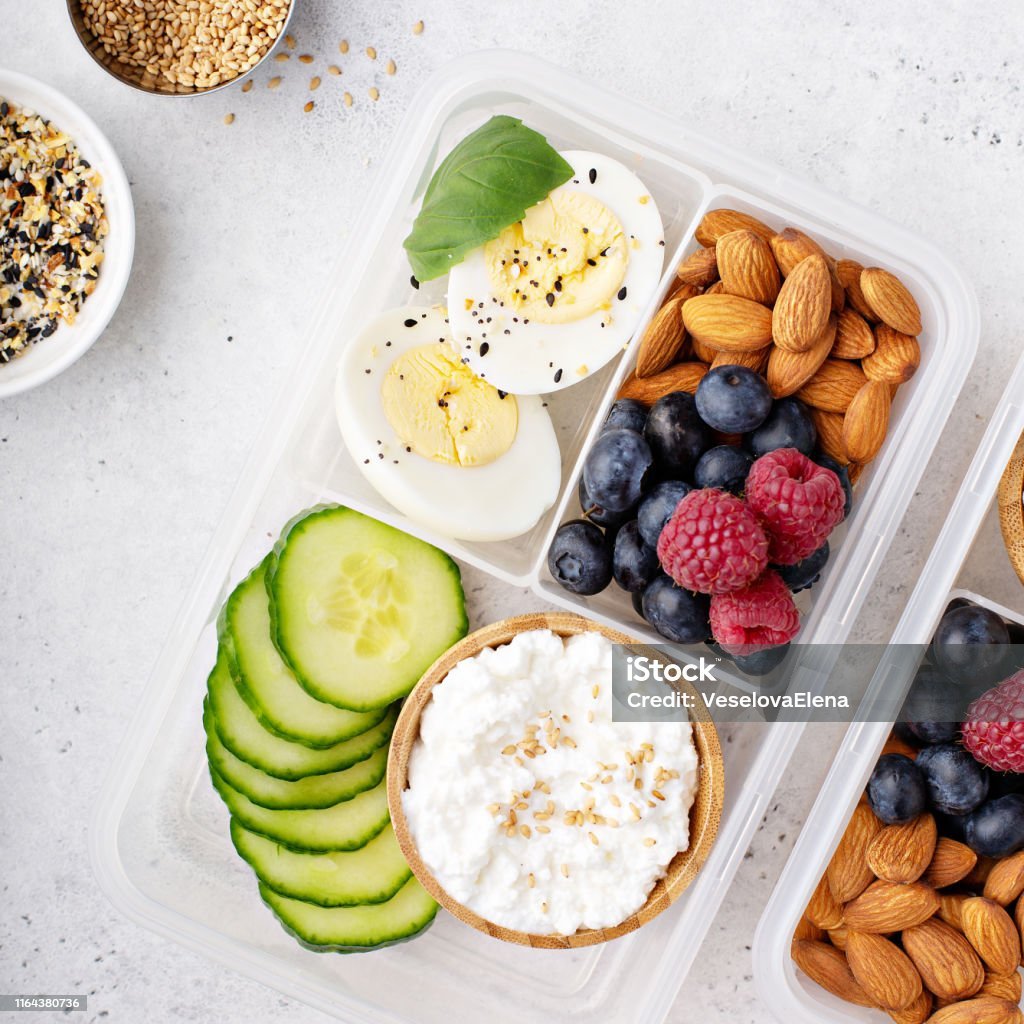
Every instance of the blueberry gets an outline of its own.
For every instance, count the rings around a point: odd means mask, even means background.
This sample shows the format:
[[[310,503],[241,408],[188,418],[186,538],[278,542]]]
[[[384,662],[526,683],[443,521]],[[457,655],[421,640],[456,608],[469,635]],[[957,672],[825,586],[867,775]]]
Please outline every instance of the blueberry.
[[[634,520],[622,526],[615,537],[613,549],[613,576],[620,587],[631,593],[642,592],[661,571],[656,550],[644,542],[638,531],[637,522]]]
[[[792,565],[780,566],[775,565],[771,566],[779,575],[790,590],[795,593],[810,588],[819,580],[821,572],[827,563],[830,552],[829,545],[826,540],[822,546],[800,561]]]
[[[753,652],[741,655],[736,655],[733,659],[737,668],[746,675],[753,676],[766,676],[776,669],[784,660],[789,651],[789,644],[788,643],[751,651]]]
[[[659,535],[678,504],[693,488],[683,481],[667,480],[655,485],[641,500],[638,513],[638,525],[641,537],[650,546],[656,548]]]
[[[980,805],[987,796],[989,781],[987,773],[968,751],[956,744],[948,743],[926,747],[918,756],[916,763],[925,780],[932,805],[935,809],[948,814],[967,814]]]
[[[741,448],[730,445],[720,445],[706,451],[697,462],[694,472],[695,485],[699,488],[716,488],[730,492],[738,496],[744,490],[746,479],[753,462],[752,456]]]
[[[921,745],[919,738],[913,732],[910,728],[908,723],[901,721],[897,721],[893,727],[894,734],[908,744],[916,747]]]
[[[904,824],[916,818],[928,808],[928,796],[925,781],[913,760],[901,754],[887,754],[880,757],[869,780],[867,790],[869,804],[876,815],[886,824]]]
[[[959,597],[951,600],[944,611],[951,611],[959,607],[974,607],[974,603],[964,597]]]
[[[965,824],[965,841],[976,854],[998,859],[1008,856],[1024,848],[1024,794],[1013,793],[984,803],[967,817]]]
[[[583,595],[595,594],[606,588],[612,577],[612,552],[610,544],[600,528],[584,520],[575,520],[564,524],[557,531],[548,552],[548,567],[551,574],[560,585],[571,592]]]
[[[943,615],[933,639],[932,647],[935,664],[954,681],[964,684],[991,685],[1005,676],[1010,635],[1006,625],[1002,618],[994,612],[978,606],[969,605],[954,608]]]
[[[642,434],[647,420],[647,409],[641,402],[631,399],[620,399],[612,404],[601,430],[602,433],[618,428],[629,429]]]
[[[638,616],[642,619],[643,617],[642,603],[643,593],[642,591],[639,591],[631,593],[631,602],[634,610]]]
[[[782,448],[795,448],[809,457],[814,450],[817,436],[815,427],[806,406],[796,398],[785,398],[775,402],[770,414],[763,424],[745,438],[745,445],[755,459],[769,452]]]
[[[933,666],[921,664],[900,715],[906,722],[909,730],[919,743],[928,745],[953,743],[958,737],[965,707],[960,689]]]
[[[933,812],[939,835],[964,843],[967,818],[967,815],[951,815],[936,811]]]
[[[750,369],[739,365],[723,365],[710,370],[698,384],[695,397],[697,411],[706,424],[722,433],[747,433],[756,429],[764,423],[772,408],[772,396],[766,381],[761,375]]]
[[[642,605],[643,617],[656,631],[670,641],[683,644],[692,644],[702,642],[710,636],[709,614],[710,598],[706,595],[693,593],[678,587],[667,575],[660,575],[651,582],[643,592]]]
[[[583,483],[590,498],[602,508],[613,512],[626,511],[637,503],[641,495],[644,483],[653,463],[651,448],[641,435],[629,429],[615,428],[599,436],[586,457],[583,468]]]
[[[684,392],[673,392],[662,397],[653,405],[648,415],[644,436],[649,444],[661,475],[666,478],[684,478],[690,476],[694,466],[700,456],[711,444],[711,432],[698,414],[693,396]]]
[[[591,500],[581,475],[578,490],[579,501],[583,517],[601,527],[614,529],[633,517],[635,513],[635,508],[630,508],[620,512],[612,512],[601,507]]]
[[[849,517],[853,503],[853,494],[848,467],[841,465],[829,456],[820,452],[814,459],[817,464],[834,472],[839,479],[845,495],[844,520]]]

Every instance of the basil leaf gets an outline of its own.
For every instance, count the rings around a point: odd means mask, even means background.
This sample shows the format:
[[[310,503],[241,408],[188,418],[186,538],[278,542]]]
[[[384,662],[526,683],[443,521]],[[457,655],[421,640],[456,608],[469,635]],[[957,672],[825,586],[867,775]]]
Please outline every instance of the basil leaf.
[[[519,119],[499,114],[458,143],[437,169],[426,190],[421,209],[404,244],[416,278],[424,282],[444,275],[471,251],[496,237],[508,226],[521,220],[528,209],[570,178],[574,170],[540,134],[524,126]]]

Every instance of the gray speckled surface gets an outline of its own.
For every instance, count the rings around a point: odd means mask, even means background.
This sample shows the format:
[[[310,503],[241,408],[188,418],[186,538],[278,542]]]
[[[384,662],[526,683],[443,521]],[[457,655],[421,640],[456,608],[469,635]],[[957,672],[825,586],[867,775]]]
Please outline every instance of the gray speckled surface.
[[[1019,192],[1024,153],[1020,54],[1024,48],[1024,8],[1010,0],[985,5],[794,0],[788,3],[567,0],[557,4],[481,5],[470,0],[340,4],[304,0],[294,19],[301,49],[330,62],[342,37],[353,43],[342,80],[325,79],[314,114],[302,115],[308,71],[289,65],[281,90],[229,91],[198,100],[168,102],[137,95],[105,77],[79,49],[61,4],[0,0],[4,65],[37,75],[77,97],[108,132],[133,183],[138,225],[136,265],[123,304],[105,335],[87,357],[48,386],[0,405],[0,506],[6,526],[0,604],[5,611],[0,712],[0,989],[91,992],[90,1020],[326,1021],[324,1017],[130,924],[109,906],[93,884],[85,856],[85,823],[113,748],[120,741],[151,663],[204,551],[268,402],[300,341],[338,245],[344,240],[395,126],[422,77],[454,54],[497,45],[532,51],[679,117],[696,128],[826,185],[930,237],[962,266],[978,290],[984,323],[980,357],[872,594],[858,632],[883,636],[930,545],[1020,346],[1023,303],[1019,280],[1024,214]],[[670,1022],[763,1020],[753,993],[747,949],[758,917],[842,732],[830,726],[799,750],[670,1014]],[[970,573],[978,581],[1001,569],[998,541],[989,530]],[[339,105],[342,86],[357,97],[352,111]],[[359,52],[372,43],[382,56],[373,66]],[[382,73],[389,55],[399,64],[394,79]],[[371,105],[366,92],[376,81],[382,99]],[[422,38],[410,32],[418,17],[428,24]]]

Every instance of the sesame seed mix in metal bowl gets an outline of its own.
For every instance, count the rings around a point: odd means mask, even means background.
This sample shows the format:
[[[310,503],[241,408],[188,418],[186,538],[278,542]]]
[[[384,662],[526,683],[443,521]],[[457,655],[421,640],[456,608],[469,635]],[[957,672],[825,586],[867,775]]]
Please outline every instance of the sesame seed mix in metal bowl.
[[[101,176],[80,154],[71,138],[42,116],[26,108],[20,108],[0,97],[0,364],[8,363],[37,341],[53,334],[61,323],[71,324],[97,283],[108,226],[100,191]]]
[[[274,45],[288,16],[291,0],[81,0],[81,17],[94,42],[93,50],[101,60],[115,62],[127,77],[145,88],[168,92],[199,91],[216,87],[250,71]]]

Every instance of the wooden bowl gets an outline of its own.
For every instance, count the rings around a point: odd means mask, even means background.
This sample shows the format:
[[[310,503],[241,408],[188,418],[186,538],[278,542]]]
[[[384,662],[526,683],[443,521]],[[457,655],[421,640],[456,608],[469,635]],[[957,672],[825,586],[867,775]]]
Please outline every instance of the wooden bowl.
[[[701,700],[696,702],[701,711],[691,711],[693,737],[698,756],[698,788],[690,813],[690,843],[688,849],[677,853],[668,866],[666,875],[654,885],[643,907],[615,927],[599,929],[581,929],[571,935],[530,933],[503,927],[485,919],[449,896],[421,859],[409,829],[402,803],[402,795],[408,785],[408,762],[419,732],[420,716],[430,700],[433,687],[441,683],[456,664],[486,648],[505,645],[521,632],[547,628],[562,638],[595,630],[616,644],[636,644],[632,637],[570,613],[535,613],[508,618],[473,632],[447,651],[426,671],[404,704],[392,738],[387,770],[387,794],[393,827],[401,849],[417,879],[439,904],[460,920],[489,935],[508,942],[544,949],[576,948],[605,942],[636,930],[670,906],[691,883],[705,861],[714,842],[721,817],[724,794],[724,768],[717,731]]]
[[[1000,525],[1005,546],[1011,563],[1019,579],[1024,583],[1024,434],[1018,441],[1012,456],[1005,469],[999,484],[997,501]]]

